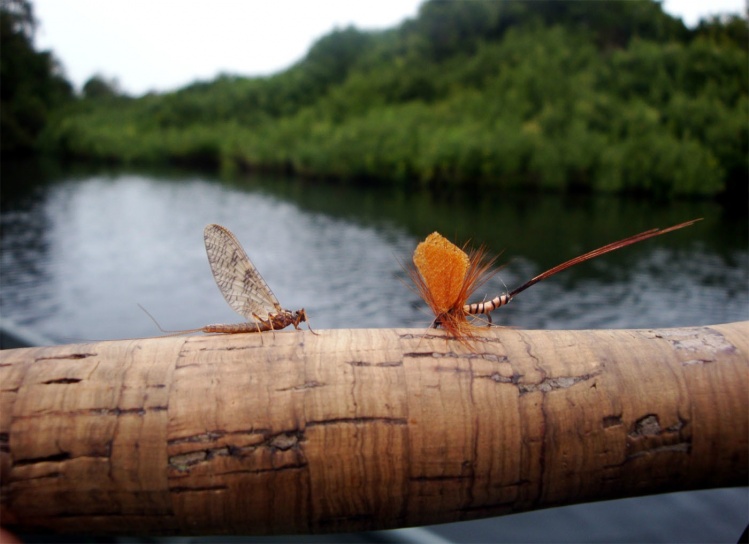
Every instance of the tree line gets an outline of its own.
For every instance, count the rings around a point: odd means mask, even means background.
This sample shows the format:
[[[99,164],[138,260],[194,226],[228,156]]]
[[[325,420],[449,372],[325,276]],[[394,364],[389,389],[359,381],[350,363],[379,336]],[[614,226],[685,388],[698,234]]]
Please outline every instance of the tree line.
[[[31,4],[24,0],[0,0],[0,144],[3,155],[32,153],[38,149],[38,137],[49,121],[52,113],[73,99],[73,86],[62,76],[62,68],[50,52],[38,52],[34,50],[33,41],[37,25]]]
[[[428,0],[414,18],[386,31],[364,32],[352,27],[335,30],[313,45],[304,59],[284,72],[263,79],[226,75],[169,93],[128,98],[101,79],[88,82],[84,96],[63,102],[39,132],[34,147],[69,157],[120,162],[169,162],[205,165],[226,170],[253,169],[359,182],[494,186],[507,189],[638,193],[663,197],[733,194],[746,192],[749,142],[749,35],[746,18],[736,15],[703,20],[694,30],[664,12],[657,2],[582,2],[559,0],[477,0],[470,2]]]

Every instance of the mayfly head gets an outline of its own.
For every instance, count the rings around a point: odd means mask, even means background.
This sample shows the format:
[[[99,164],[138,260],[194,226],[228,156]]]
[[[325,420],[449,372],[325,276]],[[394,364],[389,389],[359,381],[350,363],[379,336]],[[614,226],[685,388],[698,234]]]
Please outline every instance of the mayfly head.
[[[309,322],[308,317],[304,308],[293,312],[292,317],[293,318],[292,323],[297,330],[299,329],[299,323],[306,322],[308,328],[312,334],[316,335],[318,334],[311,327]]]
[[[306,312],[304,308],[293,312],[293,323],[296,329],[299,325],[299,324],[303,322],[307,322],[309,324],[307,320],[307,316]]]

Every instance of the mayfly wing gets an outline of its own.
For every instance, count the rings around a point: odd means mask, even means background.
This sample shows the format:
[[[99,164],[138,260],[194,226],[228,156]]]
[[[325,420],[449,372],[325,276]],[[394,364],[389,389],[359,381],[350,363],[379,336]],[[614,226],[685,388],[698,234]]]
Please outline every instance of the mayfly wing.
[[[209,263],[217,285],[230,307],[250,321],[263,320],[269,319],[269,314],[282,312],[280,304],[265,281],[254,266],[236,238],[228,229],[216,224],[211,224],[205,227],[204,236],[206,250]]]

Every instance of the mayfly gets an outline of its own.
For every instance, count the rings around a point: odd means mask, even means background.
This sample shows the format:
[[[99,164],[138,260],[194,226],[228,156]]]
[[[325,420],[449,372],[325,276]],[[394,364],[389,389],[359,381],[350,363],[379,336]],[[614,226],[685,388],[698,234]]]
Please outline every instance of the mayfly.
[[[230,307],[249,321],[244,323],[232,324],[212,324],[200,328],[178,331],[174,333],[186,333],[197,332],[234,334],[280,330],[292,324],[298,331],[300,322],[308,321],[305,310],[291,311],[283,308],[263,278],[252,263],[235,236],[226,228],[216,224],[208,224],[204,230],[204,238],[207,256],[216,284]]]
[[[515,289],[490,300],[474,303],[467,303],[472,294],[492,276],[491,269],[496,258],[486,260],[485,249],[471,250],[470,255],[436,232],[428,236],[414,251],[413,260],[415,267],[410,273],[420,295],[428,304],[435,316],[433,327],[442,326],[450,336],[460,340],[473,337],[477,327],[468,320],[470,315],[485,314],[491,324],[490,312],[509,303],[515,296],[537,283],[572,266],[641,241],[686,227],[701,219],[696,219],[663,229],[652,229],[609,244],[564,262],[536,276]]]
[[[298,330],[301,322],[307,321],[306,310],[291,311],[283,308],[263,278],[257,270],[236,238],[227,228],[211,223],[204,228],[204,241],[209,262],[216,284],[230,307],[249,321],[245,323],[235,324],[216,324],[203,327],[202,331],[208,333],[233,333],[256,332],[282,329],[290,325]]]

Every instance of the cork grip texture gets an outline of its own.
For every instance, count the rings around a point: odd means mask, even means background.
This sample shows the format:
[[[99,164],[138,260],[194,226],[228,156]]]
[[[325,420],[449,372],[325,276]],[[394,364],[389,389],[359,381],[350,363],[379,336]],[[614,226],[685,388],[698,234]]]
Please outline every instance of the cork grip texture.
[[[479,518],[572,503],[669,491],[746,484],[748,460],[749,322],[684,329],[572,331],[483,330],[469,348],[438,330],[389,329],[305,331],[164,338],[12,350],[0,353],[0,459],[2,463],[2,517],[4,525],[67,532],[130,534],[266,534],[372,530]]]

